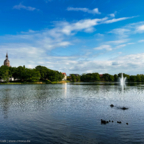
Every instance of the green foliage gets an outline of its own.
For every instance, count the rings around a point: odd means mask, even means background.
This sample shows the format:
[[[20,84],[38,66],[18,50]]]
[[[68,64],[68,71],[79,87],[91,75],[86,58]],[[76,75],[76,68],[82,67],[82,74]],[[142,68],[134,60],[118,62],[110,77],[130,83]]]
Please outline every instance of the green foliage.
[[[104,73],[106,74],[103,74],[103,79],[106,81],[110,81],[109,75],[110,76],[108,73]]]
[[[79,75],[71,74],[72,75],[68,78],[73,82],[78,82],[82,79],[81,78]]]
[[[115,82],[118,81],[118,75],[115,74],[114,76],[114,80]]]
[[[1,66],[0,69],[0,78],[4,80],[6,82],[8,82],[10,77],[11,77],[11,73],[10,72],[9,67],[5,66]]]
[[[67,80],[70,81],[70,76],[67,76]]]
[[[56,71],[49,69],[46,67],[42,66],[38,66],[34,69],[25,68],[25,66],[13,67],[1,66],[0,69],[0,78],[6,81],[8,81],[10,77],[14,77],[12,78],[17,79],[22,82],[36,82],[42,80],[42,81],[46,81],[46,83],[51,83],[51,81],[61,81],[64,76],[61,72]]]
[[[35,69],[25,69],[25,81],[34,82],[39,81],[41,77],[40,72]]]
[[[46,84],[51,84],[52,82],[50,80],[46,80]]]
[[[10,77],[12,77],[15,79],[19,79],[19,81],[24,82],[33,82],[44,81],[47,83],[57,82],[62,80],[64,77],[64,75],[60,72],[53,70],[47,68],[47,67],[38,65],[36,68],[33,69],[25,68],[25,66],[13,67],[1,66],[0,69],[0,79],[2,79],[7,82],[8,82]],[[100,78],[100,75],[97,73],[86,73],[88,74],[83,74],[80,76],[81,75],[72,74],[68,77],[66,78],[69,80],[75,82],[83,81],[84,82],[104,81],[109,81],[114,82],[112,81],[117,81],[120,76],[121,78],[121,73],[113,75],[111,75],[107,73],[103,74]],[[130,75],[123,73],[123,76],[126,77],[129,82],[144,82],[144,76],[143,74],[131,75]]]
[[[40,80],[44,80],[57,81],[61,81],[64,76],[61,72],[55,71],[47,68],[47,67],[42,66],[38,66],[37,65],[36,70],[39,71],[41,76]]]
[[[119,78],[120,76],[121,78],[121,73],[113,75],[111,75],[107,73],[103,74],[100,78],[100,75],[97,73],[89,73],[85,74],[82,74],[81,77],[81,81],[85,82],[89,82],[100,81],[100,80],[102,81],[106,81],[115,82],[113,81],[117,82]],[[123,76],[126,77],[128,82],[144,82],[144,75],[142,74],[134,75],[130,75],[123,73]]]
[[[82,74],[81,79],[81,81],[87,82],[96,81],[100,81],[100,75],[97,73],[89,73],[87,74]]]

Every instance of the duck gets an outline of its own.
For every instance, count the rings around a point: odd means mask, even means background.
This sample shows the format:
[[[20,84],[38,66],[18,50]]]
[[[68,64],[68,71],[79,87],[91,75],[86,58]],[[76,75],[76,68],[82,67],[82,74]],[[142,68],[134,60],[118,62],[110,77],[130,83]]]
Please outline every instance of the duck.
[[[107,124],[105,123],[109,122],[102,119],[101,120],[101,124]]]
[[[127,123],[126,123],[127,125],[129,124]]]

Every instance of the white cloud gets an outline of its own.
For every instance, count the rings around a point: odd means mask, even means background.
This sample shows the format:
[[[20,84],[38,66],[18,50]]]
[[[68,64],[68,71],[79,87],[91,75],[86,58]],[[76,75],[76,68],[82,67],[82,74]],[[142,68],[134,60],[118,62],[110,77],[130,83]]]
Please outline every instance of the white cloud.
[[[6,49],[9,53],[9,55],[10,61],[12,66],[26,65],[26,67],[34,67],[38,65],[38,64],[46,66],[49,68],[69,73],[73,73],[74,72],[79,73],[83,73],[91,70],[93,72],[100,72],[102,73],[107,72],[111,73],[112,72],[111,68],[113,68],[112,62],[115,60],[99,61],[93,60],[89,61],[87,60],[91,59],[91,54],[93,57],[93,53],[97,53],[98,52],[94,50],[103,50],[110,51],[113,49],[124,47],[127,44],[123,44],[127,41],[126,39],[122,39],[114,41],[110,41],[110,44],[105,43],[101,46],[97,47],[91,51],[85,52],[81,55],[71,56],[58,56],[55,55],[59,55],[58,51],[52,51],[53,49],[58,48],[66,48],[71,45],[76,43],[74,41],[74,36],[77,32],[81,31],[86,32],[90,32],[94,31],[95,27],[96,26],[102,24],[110,18],[105,17],[107,18],[97,19],[86,19],[71,23],[65,22],[60,22],[54,26],[55,27],[51,29],[47,29],[40,31],[36,31],[30,30],[27,32],[22,32],[21,34],[17,35],[12,35],[0,36],[0,42],[1,40],[0,47],[1,47],[0,52],[0,59],[3,63],[5,56]],[[99,34],[98,35],[102,37],[104,36],[100,34]],[[1,43],[4,41],[6,43]],[[114,46],[112,45],[111,47],[111,44],[114,44]],[[55,56],[50,56],[53,54]]]
[[[142,33],[140,32],[144,32],[144,25],[141,25],[137,27],[136,30],[136,31]]]
[[[80,11],[94,14],[101,14],[98,9],[99,8],[92,9],[94,10],[90,10],[87,8],[78,8],[68,7],[67,10],[70,11]]]
[[[116,19],[108,20],[108,17],[103,17],[105,18],[97,19],[88,19],[77,21],[79,22],[71,23],[71,24],[67,22],[63,22],[60,24],[59,24],[61,27],[60,31],[67,35],[73,34],[71,33],[74,31],[78,31],[85,30],[85,32],[93,32],[95,30],[94,27],[94,26],[102,24],[105,24],[112,23],[128,19],[129,17],[120,18]],[[125,30],[121,30],[120,28],[119,33],[121,33]]]
[[[121,17],[123,18],[114,19],[116,18],[109,20],[108,20],[103,23],[108,23],[106,24],[111,23],[112,23],[124,20],[129,19],[134,17]]]
[[[143,74],[144,57],[144,53],[140,53],[142,54],[125,55],[125,56],[120,55],[117,57],[113,59],[109,60],[102,60],[84,61],[78,61],[73,65],[70,66],[70,69],[71,73],[88,73],[89,71],[93,72],[104,73],[117,74],[121,72],[129,74]],[[118,54],[122,54],[121,52]]]
[[[107,19],[108,18],[104,18],[100,19],[89,19],[81,20],[75,23],[71,23],[70,25],[70,23],[66,23],[65,21],[65,23],[61,23],[62,27],[60,30],[61,32],[67,35],[69,35],[73,32],[71,31],[79,31],[84,30],[89,32],[90,30],[91,32],[95,29],[93,27],[101,23]]]
[[[120,28],[117,28],[110,31],[109,33],[112,33],[116,35],[120,38],[123,38],[128,37],[133,34],[143,33],[144,31],[144,21],[140,21],[142,22],[132,23],[131,23],[127,25]],[[133,18],[135,17],[130,17]]]
[[[27,6],[25,6],[21,4],[18,5],[16,5],[12,8],[15,9],[19,9],[17,10],[24,9],[30,11],[39,10],[33,7]]]
[[[114,17],[115,17],[115,16],[117,12],[116,10],[114,13],[109,14],[109,16]]]
[[[103,35],[105,34],[97,33],[96,36],[101,37],[105,36]]]
[[[105,45],[107,44],[103,45],[102,45],[98,47],[94,48],[94,50],[104,50],[111,51],[112,50],[121,48],[126,46],[126,44],[124,44],[118,45],[112,48],[112,46],[110,45]],[[121,43],[117,43],[115,44],[119,44]]]
[[[126,46],[126,44],[124,44],[116,46],[115,50],[116,49],[121,48]]]
[[[134,43],[126,43],[129,45],[136,44]]]
[[[120,37],[121,38],[128,37],[129,34],[131,30],[130,29],[122,28],[116,28],[118,29],[114,29],[108,33],[113,33]]]
[[[109,51],[113,50],[112,49],[110,45],[102,45],[93,49],[96,50],[104,50],[104,49]]]
[[[140,40],[137,42],[144,42],[144,40]]]
[[[109,41],[107,43],[115,44],[119,44],[124,43],[128,41],[128,39],[119,39],[121,40]]]
[[[115,14],[113,13],[109,15],[112,17],[115,17]]]

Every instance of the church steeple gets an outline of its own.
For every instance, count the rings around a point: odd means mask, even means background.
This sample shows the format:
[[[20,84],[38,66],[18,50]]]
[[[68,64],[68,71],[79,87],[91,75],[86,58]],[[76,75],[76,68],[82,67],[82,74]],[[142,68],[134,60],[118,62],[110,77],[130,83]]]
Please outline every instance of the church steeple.
[[[4,62],[4,65],[10,67],[10,61],[8,59],[8,53],[6,53],[6,58]]]
[[[6,53],[6,59],[8,59],[8,53]]]

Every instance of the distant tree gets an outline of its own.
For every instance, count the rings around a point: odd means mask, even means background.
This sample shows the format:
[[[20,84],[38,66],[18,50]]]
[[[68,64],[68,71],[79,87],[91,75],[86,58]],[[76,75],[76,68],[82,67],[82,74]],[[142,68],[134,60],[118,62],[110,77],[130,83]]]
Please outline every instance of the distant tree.
[[[137,76],[137,81],[140,82],[141,82],[141,75],[137,74],[136,78]]]
[[[67,80],[71,81],[70,80],[70,76],[67,76]]]
[[[81,77],[79,76],[77,76],[77,81],[80,82],[81,81]]]
[[[130,76],[130,81],[132,82],[136,82],[137,81],[137,77],[133,75]]]
[[[12,76],[10,75],[8,70],[6,70],[2,75],[1,79],[2,78],[5,82],[8,82],[10,77]]]
[[[37,66],[36,67],[35,69],[40,72],[41,78],[41,80],[46,80],[49,74],[49,70],[50,71],[47,67],[43,66],[39,66],[41,65]]]
[[[35,82],[40,80],[41,74],[40,76],[40,72],[35,69],[27,69],[26,67],[25,71],[26,73],[25,77],[25,81]]]
[[[76,77],[73,73],[71,76],[72,81],[75,82],[76,82]]]
[[[26,70],[25,66],[20,66],[17,68],[16,75],[17,73],[17,78],[21,80],[22,81],[24,81],[26,77]]]
[[[16,67],[9,67],[10,74],[14,79],[18,78],[18,72]]]
[[[93,78],[91,79],[94,81],[100,81],[100,75],[97,73],[92,73]]]
[[[113,81],[112,82],[114,81],[114,76],[113,75],[109,75],[109,81]]]
[[[9,71],[9,67],[7,66],[1,66],[0,69],[0,78],[7,82],[8,82],[10,77],[11,77],[11,75]]]
[[[142,73],[141,76],[141,82],[144,82],[144,75]]]
[[[103,74],[104,81],[109,81],[109,75],[110,74],[107,73]]]
[[[114,81],[118,81],[118,75],[115,74],[114,77]]]

